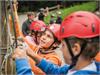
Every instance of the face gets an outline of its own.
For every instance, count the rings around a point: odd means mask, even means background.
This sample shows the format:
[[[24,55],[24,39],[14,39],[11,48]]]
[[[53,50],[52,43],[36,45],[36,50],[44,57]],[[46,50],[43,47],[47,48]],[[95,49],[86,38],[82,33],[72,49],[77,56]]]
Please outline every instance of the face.
[[[69,50],[68,47],[66,43],[64,40],[62,40],[62,49],[61,48],[65,61],[67,64],[71,64],[72,61],[71,61],[71,58],[72,58],[71,54],[69,53]],[[79,43],[74,43],[73,46],[71,47],[71,49],[75,57],[77,55],[80,53],[80,49],[81,49]],[[70,45],[73,43],[70,43]],[[72,42],[70,41],[70,42]]]
[[[42,35],[40,39],[40,44],[39,42],[40,47],[45,48],[46,48],[50,47],[53,42],[54,42],[54,38],[52,33],[48,30],[46,30]]]
[[[38,32],[37,37],[37,42],[39,43],[40,42],[41,32]]]
[[[31,35],[34,39],[35,37],[35,33],[33,32],[31,32]]]
[[[69,52],[68,49],[66,42],[63,40],[62,41],[62,45],[61,50],[63,54],[64,59],[66,64],[71,64],[71,57]]]
[[[31,15],[27,17],[31,20],[33,20],[35,16],[33,15]]]

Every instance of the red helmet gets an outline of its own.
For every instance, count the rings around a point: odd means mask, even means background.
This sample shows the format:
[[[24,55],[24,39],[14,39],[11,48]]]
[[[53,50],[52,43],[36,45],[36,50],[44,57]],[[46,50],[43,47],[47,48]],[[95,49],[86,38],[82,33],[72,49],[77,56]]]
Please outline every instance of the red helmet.
[[[49,28],[53,33],[55,36],[56,37],[58,38],[59,36],[60,25],[58,24],[51,24],[53,25],[49,26]]]
[[[78,38],[90,38],[95,37],[100,35],[100,31],[99,33],[100,29],[100,18],[99,18],[95,15],[92,13],[85,11],[79,11],[74,13],[73,13],[64,19],[64,20],[61,25],[60,31],[60,35],[59,39],[61,39],[69,37],[74,36]]]
[[[39,20],[37,21],[33,21],[30,26],[29,28],[31,29],[29,30],[40,31],[44,30],[46,26],[44,22]]]

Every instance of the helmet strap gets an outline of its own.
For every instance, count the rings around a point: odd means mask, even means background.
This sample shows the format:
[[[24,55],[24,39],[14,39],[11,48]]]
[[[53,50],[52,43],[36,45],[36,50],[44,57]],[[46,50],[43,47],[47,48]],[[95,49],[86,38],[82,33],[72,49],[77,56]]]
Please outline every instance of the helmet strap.
[[[37,38],[38,32],[37,30],[35,33],[35,43],[38,44]]]
[[[87,42],[85,41],[81,47],[81,50],[79,54],[75,56],[74,55],[72,51],[71,46],[68,40],[69,39],[65,39],[66,43],[68,46],[69,52],[72,58],[72,60],[71,58],[72,62],[69,68],[67,69],[69,70],[73,68],[76,64],[78,60],[79,57],[83,51],[86,47],[87,46]]]
[[[54,43],[58,41],[57,38],[56,39],[54,35],[54,42],[50,45],[48,49],[51,49]]]
[[[65,40],[69,50],[69,52],[73,59],[74,55],[72,51],[71,46],[68,39],[66,38],[67,39],[63,39]]]
[[[52,48],[53,44],[57,41],[54,41],[49,47],[48,49]]]

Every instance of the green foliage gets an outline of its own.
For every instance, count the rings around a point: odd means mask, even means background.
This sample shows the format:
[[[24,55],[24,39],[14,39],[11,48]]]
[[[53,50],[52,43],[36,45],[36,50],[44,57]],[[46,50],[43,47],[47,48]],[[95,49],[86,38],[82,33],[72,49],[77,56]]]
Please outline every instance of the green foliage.
[[[75,5],[68,8],[60,9],[59,11],[62,13],[61,16],[64,20],[65,16],[66,16],[73,12],[78,11],[88,11],[92,12],[95,11],[96,7],[96,2],[87,2],[89,3],[84,3],[80,5]],[[50,18],[50,16],[53,12],[56,16],[56,11],[54,11],[50,12],[50,13],[46,18],[45,16],[45,20],[44,20],[46,24],[49,24]]]

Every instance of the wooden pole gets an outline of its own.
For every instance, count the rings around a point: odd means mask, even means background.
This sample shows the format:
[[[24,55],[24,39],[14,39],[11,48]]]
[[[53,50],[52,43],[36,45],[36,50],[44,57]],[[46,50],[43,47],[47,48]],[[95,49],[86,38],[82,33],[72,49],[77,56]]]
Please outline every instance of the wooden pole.
[[[1,20],[0,20],[1,22],[0,22],[0,50],[2,51],[0,52],[1,54],[0,54],[0,60],[2,65],[2,62],[4,60],[5,55],[7,54],[8,51],[8,47],[9,45],[8,45],[10,42],[8,42],[9,39],[8,38],[9,37],[9,34],[8,34],[8,16],[9,16],[7,9],[8,6],[7,5],[8,5],[8,2],[4,0],[0,1],[1,5],[0,7],[1,8],[1,16],[0,17],[1,17]],[[2,67],[2,73],[3,75],[8,75],[8,74],[11,75],[11,74],[14,75],[15,73],[14,69],[15,69],[13,62],[11,58],[7,57],[7,59],[5,60],[5,63],[3,64],[3,67]],[[0,75],[1,75],[1,72],[0,72]],[[1,69],[1,67],[0,68]],[[0,65],[1,66],[1,65]]]
[[[1,64],[1,48],[0,50],[0,66]],[[1,14],[1,0],[0,2],[0,16]],[[1,43],[1,33],[0,34],[0,45]],[[1,26],[1,15],[0,17],[0,26]],[[0,27],[0,31],[1,31],[1,27]]]
[[[6,5],[6,1],[2,1],[4,0],[0,1],[1,5],[0,3],[1,7],[0,5],[1,9],[1,12],[0,10],[1,14],[1,17],[0,20],[1,18],[0,22],[1,20],[0,25],[0,47],[1,53],[0,51],[1,54],[0,55],[1,61],[0,59],[1,63],[2,63],[2,62],[7,50],[7,32],[6,19],[5,20],[6,16],[5,11]],[[3,68],[4,68],[4,67],[3,66]]]

